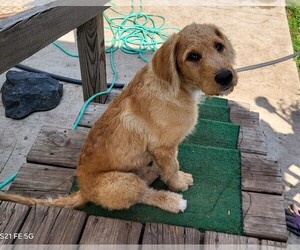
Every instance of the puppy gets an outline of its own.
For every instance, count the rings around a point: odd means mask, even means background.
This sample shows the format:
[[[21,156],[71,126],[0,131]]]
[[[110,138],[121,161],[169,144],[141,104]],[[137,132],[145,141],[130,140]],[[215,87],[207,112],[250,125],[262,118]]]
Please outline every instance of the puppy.
[[[197,107],[197,101],[201,91],[208,96],[229,94],[237,83],[237,75],[232,66],[234,59],[234,51],[231,44],[225,35],[216,27],[212,25],[202,25],[194,23],[186,27],[177,34],[172,35],[153,56],[152,61],[142,68],[117,98],[111,103],[106,111],[91,129],[85,144],[82,149],[77,167],[77,179],[81,190],[68,196],[51,200],[46,200],[22,197],[17,195],[5,194],[0,195],[0,199],[31,205],[36,204],[50,205],[64,207],[79,207],[88,202],[96,203],[110,210],[121,209],[126,209],[137,203],[152,205],[173,213],[184,211],[187,205],[181,194],[175,193],[186,191],[194,182],[191,174],[180,171],[177,156],[178,146],[193,129],[197,121],[198,112]],[[158,191],[148,186],[159,175],[171,191]]]

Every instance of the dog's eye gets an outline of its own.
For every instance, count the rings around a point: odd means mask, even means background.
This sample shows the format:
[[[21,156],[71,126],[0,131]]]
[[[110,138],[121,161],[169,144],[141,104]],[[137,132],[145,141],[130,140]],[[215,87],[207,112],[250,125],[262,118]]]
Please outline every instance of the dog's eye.
[[[220,52],[223,51],[224,47],[224,45],[220,43],[216,43],[215,46],[216,49],[218,49],[216,50]]]
[[[201,59],[201,55],[200,55],[196,53],[192,52],[188,54],[187,59],[187,60],[191,61],[195,61],[193,62],[198,61]]]

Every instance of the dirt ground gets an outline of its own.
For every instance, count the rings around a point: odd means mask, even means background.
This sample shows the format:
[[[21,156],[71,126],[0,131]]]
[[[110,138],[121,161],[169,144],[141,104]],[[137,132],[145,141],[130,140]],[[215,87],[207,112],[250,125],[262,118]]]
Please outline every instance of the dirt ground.
[[[292,59],[283,63],[261,69],[245,72],[239,74],[239,84],[235,90],[228,98],[236,101],[249,103],[252,111],[260,112],[261,125],[267,137],[268,155],[277,159],[283,173],[285,186],[285,206],[294,201],[300,206],[300,158],[299,154],[300,142],[300,111],[299,80],[296,65]],[[287,55],[293,52],[285,11],[285,7],[164,7],[146,7],[144,12],[164,15],[167,21],[167,25],[176,26],[181,28],[192,22],[207,23],[213,23],[221,27],[233,43],[237,55],[236,66],[238,67],[263,62]],[[5,179],[20,168],[35,139],[38,132],[43,125],[53,125],[67,128],[71,128],[83,103],[81,86],[64,83],[64,95],[59,106],[52,111],[35,113],[22,120],[13,120],[5,117],[2,103],[0,103],[0,168],[1,172],[0,181]],[[50,45],[23,62],[24,64],[54,73],[79,79],[80,72],[78,59],[66,56],[53,45]],[[128,83],[137,70],[143,66],[144,62],[136,56],[131,56],[117,51],[115,57],[116,65],[119,72],[118,83]],[[60,39],[61,43],[69,50],[77,52],[74,36],[72,32]],[[107,56],[107,68],[108,82],[112,79],[109,59]],[[288,242],[300,244],[300,240],[292,234]],[[1,74],[0,79],[0,88],[5,80],[5,74]]]

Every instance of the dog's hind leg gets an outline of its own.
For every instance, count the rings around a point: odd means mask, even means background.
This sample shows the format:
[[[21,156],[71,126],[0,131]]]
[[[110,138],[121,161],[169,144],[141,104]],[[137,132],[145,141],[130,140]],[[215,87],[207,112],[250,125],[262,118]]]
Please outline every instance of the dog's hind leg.
[[[182,195],[174,192],[160,190],[156,190],[151,188],[149,188],[144,194],[142,197],[142,203],[149,205],[155,206],[167,211],[175,213],[184,212],[187,206],[187,201],[183,199]]]
[[[137,203],[141,203],[151,205],[175,213],[186,210],[186,202],[182,197],[182,195],[168,191],[160,191],[149,188],[146,182],[134,173],[114,172],[108,172],[95,175],[89,179],[89,184],[88,186],[80,184],[80,189],[88,199],[90,201],[100,205],[110,210],[126,209]]]
[[[147,183],[148,186],[152,184],[160,175],[160,170],[156,163],[153,161],[151,161],[147,166],[141,167],[135,171],[136,174]]]

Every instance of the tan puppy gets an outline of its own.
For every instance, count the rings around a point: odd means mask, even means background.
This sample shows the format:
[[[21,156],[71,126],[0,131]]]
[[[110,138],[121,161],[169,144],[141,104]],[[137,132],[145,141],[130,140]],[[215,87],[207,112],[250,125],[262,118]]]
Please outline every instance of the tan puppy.
[[[137,203],[152,205],[171,212],[177,213],[186,209],[186,203],[181,194],[169,191],[160,191],[150,188],[149,184],[159,175],[171,190],[179,192],[185,191],[193,182],[192,175],[179,170],[177,155],[178,145],[193,129],[197,121],[197,97],[202,90],[207,96],[227,94],[232,91],[237,82],[237,76],[232,66],[234,59],[234,51],[228,39],[217,27],[210,25],[191,24],[178,33],[171,36],[154,55],[152,61],[140,70],[133,79],[117,98],[110,104],[107,110],[91,129],[78,161],[77,175],[80,191],[65,197],[52,200],[46,200],[27,198],[16,195],[0,195],[0,199],[14,201],[28,205],[39,204],[67,207],[78,207],[88,202],[96,203],[108,209],[125,209]]]

